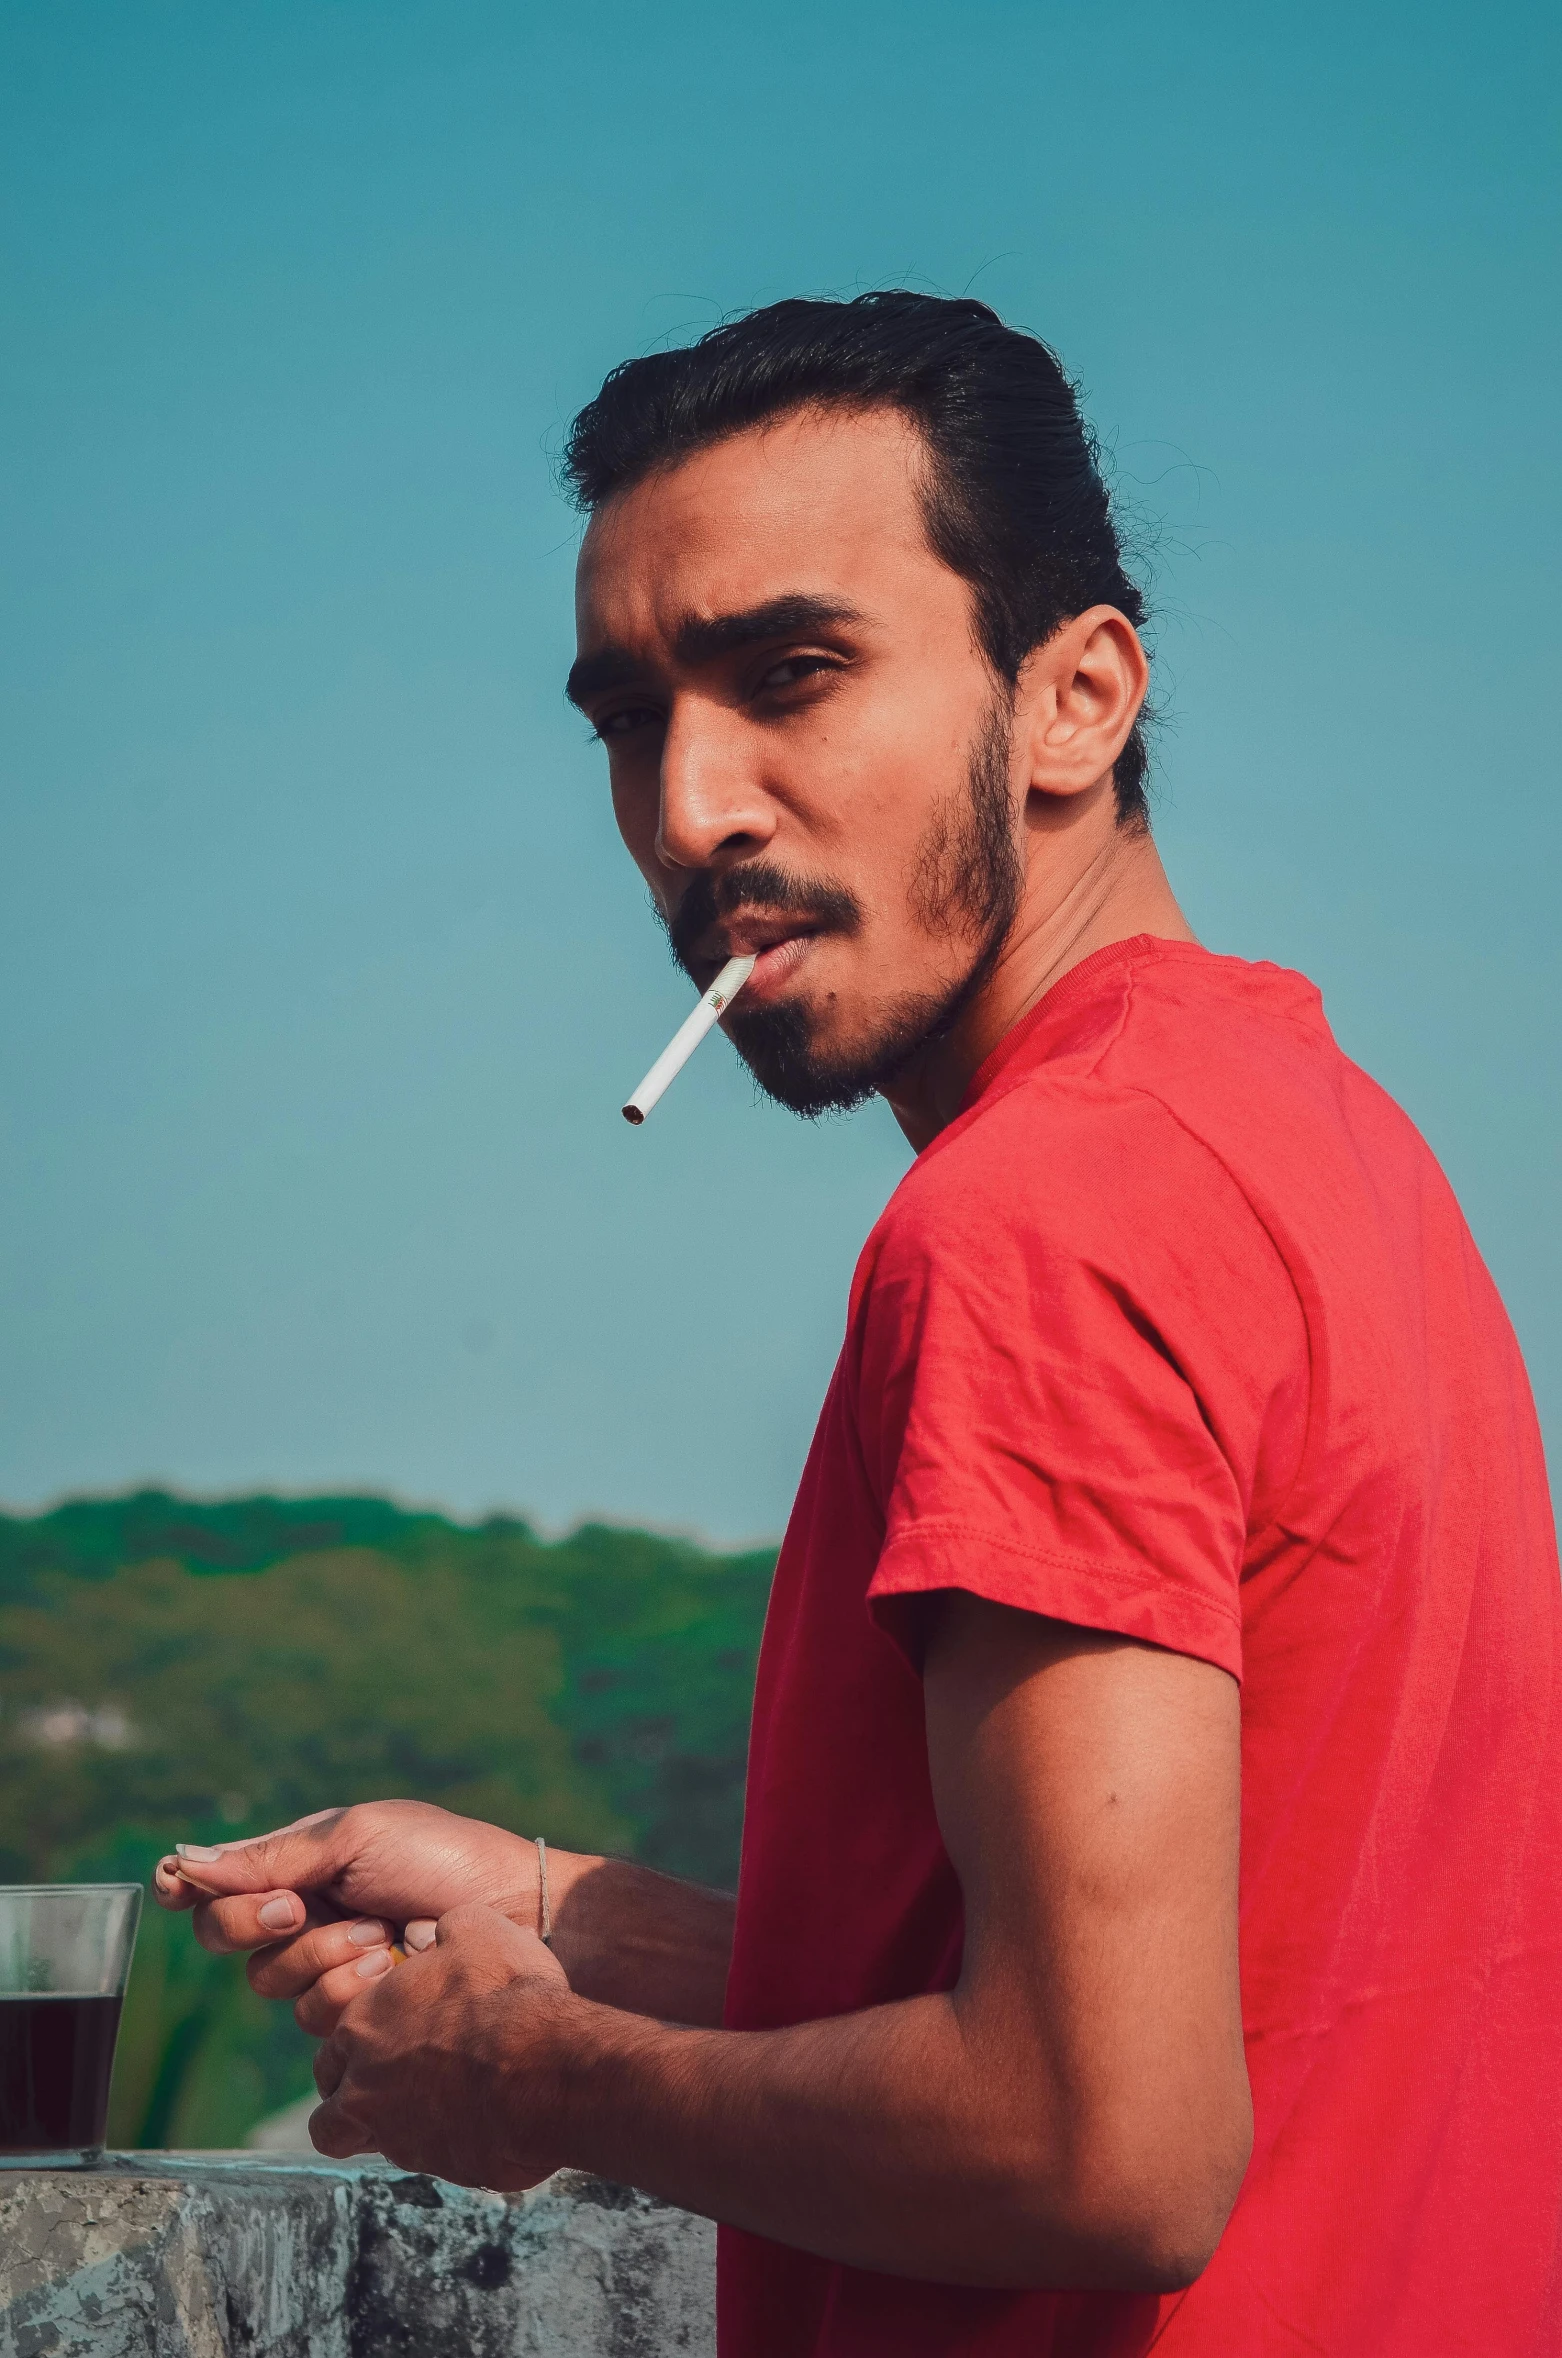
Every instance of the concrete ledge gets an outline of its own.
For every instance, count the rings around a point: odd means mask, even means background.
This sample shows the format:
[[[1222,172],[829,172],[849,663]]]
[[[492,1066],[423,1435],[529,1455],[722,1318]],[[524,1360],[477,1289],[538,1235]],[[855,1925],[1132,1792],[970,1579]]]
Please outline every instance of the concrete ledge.
[[[93,2170],[0,2170],[0,2358],[403,2358],[658,2358],[674,2353],[709,2358],[714,2351],[714,2230],[707,2222],[594,2178],[564,2172],[523,2197],[477,2193],[375,2163],[335,2164],[245,2155],[107,2154]]]

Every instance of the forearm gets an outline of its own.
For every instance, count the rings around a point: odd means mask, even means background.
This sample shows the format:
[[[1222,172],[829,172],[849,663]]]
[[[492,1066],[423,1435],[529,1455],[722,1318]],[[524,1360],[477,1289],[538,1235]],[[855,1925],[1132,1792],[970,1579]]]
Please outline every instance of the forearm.
[[[947,1608],[926,1671],[930,1768],[942,1832],[964,1898],[961,1979],[956,1989],[772,2030],[714,2029],[729,1968],[732,1903],[624,1864],[560,1855],[552,1888],[556,1954],[539,1946],[535,1849],[505,1836],[483,1889],[446,1897],[432,1948],[346,1998],[320,2056],[316,2142],[329,2154],[375,2151],[468,2184],[519,2188],[572,2163],[778,2241],[869,2270],[975,2286],[1167,2291],[1191,2282],[1217,2246],[1247,2167],[1252,2135],[1237,1945],[1240,1723],[1234,1682],[1206,1664],[1122,1641],[1054,1628],[970,1599],[971,1615]],[[829,1885],[798,1897],[800,1943],[832,1940]],[[382,1834],[393,1856],[416,1807],[388,1808]],[[450,1834],[425,1827],[432,1862]]]
[[[1121,2280],[1111,2255],[1069,2209],[1060,2170],[1049,2193],[1045,2136],[1012,2092],[1013,2068],[986,2069],[953,1996],[938,1995],[768,2033],[677,2030],[572,1998],[566,2005],[562,2060],[556,2091],[561,2161],[645,2188],[671,2202],[832,2259],[885,2272],[976,2285],[1109,2284]],[[508,2099],[520,2121],[530,2116],[536,2090],[520,2075]]]
[[[550,1850],[548,1856],[555,1950],[575,1991],[600,2006],[677,2024],[715,2027],[721,2023],[731,1956],[735,1904],[731,1896],[620,1860]]]

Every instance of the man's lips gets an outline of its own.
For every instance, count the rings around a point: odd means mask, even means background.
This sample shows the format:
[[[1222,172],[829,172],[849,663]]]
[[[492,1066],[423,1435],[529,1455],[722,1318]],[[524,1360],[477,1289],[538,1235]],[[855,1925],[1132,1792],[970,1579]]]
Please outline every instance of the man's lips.
[[[736,917],[704,936],[689,961],[705,988],[731,957],[753,955],[757,961],[743,991],[747,999],[773,996],[791,975],[820,930],[806,919],[755,916],[751,918]]]
[[[737,914],[706,930],[695,946],[695,957],[719,964],[735,956],[758,955],[789,940],[811,934],[818,930],[816,922],[802,916]]]

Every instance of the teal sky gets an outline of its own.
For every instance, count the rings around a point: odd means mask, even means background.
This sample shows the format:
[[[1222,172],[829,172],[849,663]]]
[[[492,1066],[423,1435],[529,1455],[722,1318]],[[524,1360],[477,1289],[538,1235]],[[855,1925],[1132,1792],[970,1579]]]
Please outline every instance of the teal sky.
[[[616,1108],[688,1003],[612,830],[599,753],[562,703],[576,529],[550,473],[566,421],[612,363],[761,300],[897,282],[981,295],[1052,341],[1081,382],[1152,567],[1158,683],[1157,832],[1187,910],[1211,947],[1296,964],[1319,982],[1340,1039],[1411,1111],[1449,1170],[1519,1328],[1555,1449],[1562,1423],[1557,726],[1559,21],[1555,8],[884,5],[548,9],[457,0],[11,0],[0,17],[0,540],[0,1500],[156,1478],[205,1490],[371,1486],[469,1511],[504,1503],[557,1525],[589,1510],[736,1538],[780,1528],[839,1336],[853,1255],[906,1159],[883,1109],[811,1128],[759,1103],[725,1044],[709,1045],[638,1134]]]

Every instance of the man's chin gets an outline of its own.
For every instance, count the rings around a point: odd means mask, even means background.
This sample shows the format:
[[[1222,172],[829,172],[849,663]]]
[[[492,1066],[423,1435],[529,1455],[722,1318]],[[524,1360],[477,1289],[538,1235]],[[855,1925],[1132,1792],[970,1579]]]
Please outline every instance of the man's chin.
[[[784,1001],[774,1005],[735,1009],[726,1025],[735,1046],[763,1093],[804,1119],[855,1109],[873,1093],[874,1081],[863,1072],[861,1058],[845,1062],[830,1058],[816,1043],[813,1025],[804,1007]]]
[[[855,1110],[888,1086],[936,1033],[943,1004],[923,1002],[901,1009],[876,1039],[847,1048],[822,1039],[804,1001],[786,1000],[770,1006],[735,1007],[727,1026],[732,1041],[761,1089],[776,1102],[806,1119]]]

